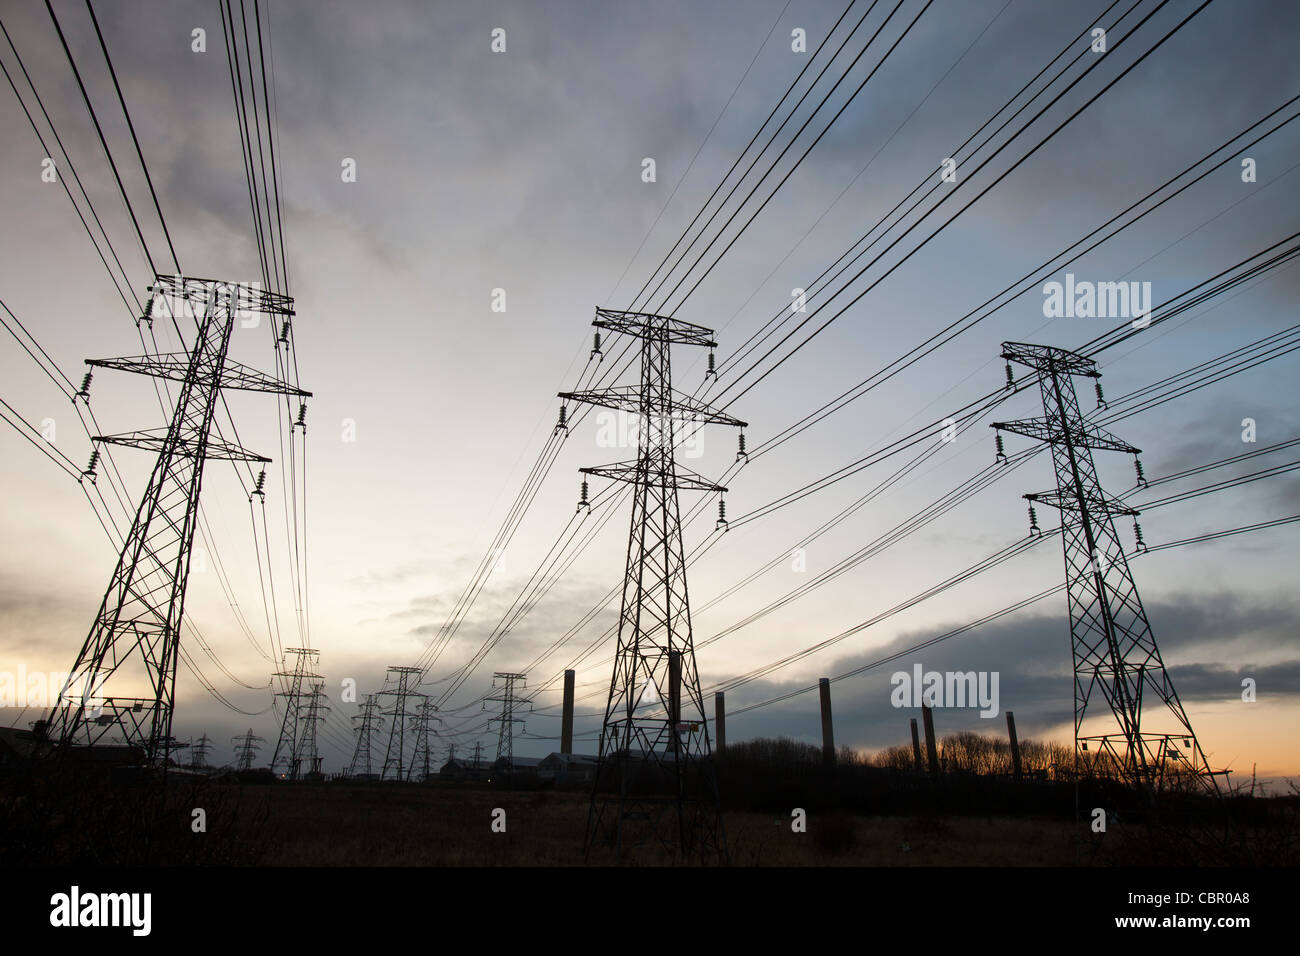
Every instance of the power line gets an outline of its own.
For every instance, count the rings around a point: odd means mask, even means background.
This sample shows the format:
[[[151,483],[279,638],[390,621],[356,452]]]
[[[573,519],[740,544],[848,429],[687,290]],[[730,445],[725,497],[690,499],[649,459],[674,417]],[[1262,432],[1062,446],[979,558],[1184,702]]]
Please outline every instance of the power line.
[[[91,0],[86,0],[86,6],[92,22],[112,80],[145,176],[155,208],[177,272],[181,272],[179,261],[162,210],[140,143],[103,35],[93,8]]]
[[[151,274],[158,274],[138,219],[132,206],[116,162],[113,157],[97,115],[71,51],[50,1],[45,0],[45,4],[55,28],[98,136],[99,141],[114,175],[122,198],[133,224],[143,252],[148,263]]]
[[[828,679],[832,682],[848,679],[893,662],[952,638],[969,632],[1065,590],[1066,586],[1062,583],[1018,601],[969,623],[880,658]],[[1300,514],[1213,532],[1147,547],[1145,552],[1154,552],[1284,525],[1300,521]],[[816,690],[818,685],[814,684],[729,711],[728,716],[734,716],[767,707]],[[1143,552],[1129,552],[1129,557],[1135,557]]]

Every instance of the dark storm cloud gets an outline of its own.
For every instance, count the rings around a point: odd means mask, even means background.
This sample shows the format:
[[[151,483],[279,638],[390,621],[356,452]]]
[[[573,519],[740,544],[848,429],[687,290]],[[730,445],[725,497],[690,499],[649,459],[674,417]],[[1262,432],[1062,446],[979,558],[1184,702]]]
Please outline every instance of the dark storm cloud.
[[[1294,697],[1300,693],[1300,659],[1281,663],[1257,665],[1244,664],[1238,667],[1195,664],[1169,667],[1170,676],[1184,701],[1205,700],[1229,702],[1239,700],[1244,680],[1248,678],[1254,681],[1258,699],[1285,697]]]
[[[913,709],[895,709],[890,703],[892,673],[910,671],[919,662],[926,671],[998,671],[1000,713],[983,719],[976,710],[939,710],[936,715],[942,732],[967,729],[1000,734],[1006,710],[1014,710],[1021,733],[1029,737],[1072,720],[1073,706],[1068,623],[1061,615],[997,621],[963,636],[906,656],[858,676],[831,684],[837,741],[872,748],[903,742]],[[1290,699],[1300,694],[1300,645],[1296,638],[1300,610],[1291,598],[1263,604],[1229,595],[1185,594],[1148,603],[1148,615],[1177,691],[1185,704],[1240,700],[1242,677],[1255,678],[1259,692]],[[781,704],[728,718],[731,739],[787,735],[813,739],[818,735],[816,691]],[[875,651],[827,661],[822,673],[833,676],[898,652],[951,629],[942,627],[901,635]],[[728,711],[804,688],[807,682],[758,681],[727,694]],[[1194,652],[1200,661],[1185,661]]]

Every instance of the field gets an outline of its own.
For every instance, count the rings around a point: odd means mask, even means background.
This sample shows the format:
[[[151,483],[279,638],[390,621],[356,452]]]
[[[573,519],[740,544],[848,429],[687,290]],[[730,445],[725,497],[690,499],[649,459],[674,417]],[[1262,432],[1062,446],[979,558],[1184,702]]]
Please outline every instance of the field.
[[[577,866],[620,862],[605,848],[583,856],[588,794],[550,790],[517,791],[444,784],[275,783],[258,785],[173,778],[166,787],[112,783],[7,780],[0,799],[2,854],[9,862],[116,865],[388,866]],[[924,800],[919,792],[894,796],[894,806],[914,805],[913,812],[874,812],[823,796],[803,801],[807,828],[795,833],[791,807],[776,809],[780,796],[746,793],[723,815],[732,866],[1072,866],[1139,865],[1294,865],[1300,861],[1300,810],[1294,798],[1244,799],[1217,807],[1163,811],[1157,819],[1129,811],[1112,813],[1105,833],[1093,832],[1090,816],[1059,807],[1013,813],[980,811],[980,793],[951,783]],[[680,863],[671,852],[655,847],[624,854],[623,863],[654,865]]]
[[[546,792],[514,793],[411,787],[401,789],[315,785],[294,790],[283,786],[251,797],[248,807],[256,818],[266,820],[268,841],[264,864],[282,865],[580,865],[588,805],[586,794]],[[871,818],[842,813],[810,814],[806,833],[793,833],[790,815],[736,811],[724,815],[731,860],[736,865],[1050,865],[1073,862],[1072,823],[998,818]],[[506,810],[506,832],[492,833],[492,810]],[[607,853],[593,853],[591,863],[613,862]],[[672,862],[654,853],[638,862]]]

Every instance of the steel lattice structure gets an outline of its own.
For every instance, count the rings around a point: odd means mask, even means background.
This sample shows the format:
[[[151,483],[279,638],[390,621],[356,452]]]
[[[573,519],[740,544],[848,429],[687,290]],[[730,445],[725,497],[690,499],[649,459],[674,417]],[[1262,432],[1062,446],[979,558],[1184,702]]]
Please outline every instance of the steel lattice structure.
[[[390,696],[394,698],[392,709],[382,712],[391,719],[390,730],[381,779],[405,780],[406,766],[405,757],[405,734],[412,714],[408,708],[410,699],[414,697],[423,699],[428,696],[413,689],[419,682],[424,672],[420,667],[390,666],[387,671],[390,676],[396,675],[396,685],[393,689],[381,690],[377,696]]]
[[[319,775],[322,769],[322,759],[317,748],[317,724],[325,720],[330,708],[322,703],[326,699],[323,683],[316,683],[312,688],[306,703],[306,713],[299,719],[303,727],[302,744],[295,762],[300,767],[305,762],[309,768],[309,773]]]
[[[205,733],[195,742],[191,746],[191,760],[190,765],[191,769],[205,769],[208,767],[207,760],[207,756],[211,749],[211,740]]]
[[[594,327],[640,339],[640,386],[561,393],[560,398],[635,414],[638,420],[638,455],[635,461],[581,469],[584,474],[633,484],[634,494],[614,667],[603,723],[586,840],[588,850],[597,842],[611,843],[619,854],[626,847],[654,841],[689,854],[726,857],[726,846],[706,716],[695,659],[679,504],[680,489],[722,493],[726,489],[679,465],[675,457],[678,423],[724,424],[743,428],[746,424],[672,388],[671,349],[674,344],[716,348],[712,330],[666,316],[598,309]]]
[[[1172,776],[1190,777],[1217,793],[1217,784],[1163,662],[1114,523],[1115,516],[1137,517],[1138,511],[1103,492],[1092,457],[1093,449],[1138,455],[1140,450],[1087,420],[1080,412],[1073,377],[1101,378],[1094,361],[1061,348],[1005,342],[1001,357],[1037,371],[1045,416],[1011,422],[993,423],[992,427],[1049,443],[1057,481],[1056,490],[1024,496],[1060,510],[1073,653],[1076,757],[1083,766],[1110,763],[1128,781],[1153,793]],[[1099,696],[1109,711],[1103,716],[1093,704]],[[1146,695],[1155,695],[1158,706],[1150,707]]]
[[[502,704],[502,712],[500,717],[494,718],[488,723],[499,722],[499,736],[496,757],[497,761],[505,759],[507,769],[513,769],[513,746],[514,724],[522,722],[523,718],[514,716],[515,706],[520,701],[515,692],[516,685],[526,685],[526,675],[518,673],[496,672],[493,679],[493,687],[497,686],[497,680],[502,681],[502,696],[485,698],[484,707],[489,702],[497,702]]]
[[[284,666],[288,668],[288,655],[296,655],[293,670],[284,670],[273,675],[287,682],[287,689],[276,695],[285,698],[285,710],[280,734],[270,767],[275,771],[281,766],[282,761],[289,779],[297,780],[301,773],[306,725],[302,721],[306,701],[310,696],[310,690],[304,690],[304,682],[319,681],[324,679],[314,671],[320,651],[302,648],[285,648]]]
[[[245,734],[231,739],[235,745],[236,771],[246,771],[251,769],[254,756],[260,748],[258,744],[265,741],[262,737],[255,735],[251,727]]]
[[[352,718],[354,722],[360,721],[357,732],[357,742],[348,772],[348,776],[357,776],[359,772],[367,776],[373,776],[372,749],[374,736],[382,729],[383,719],[379,712],[379,702],[376,694],[371,694],[366,696],[359,713]]]
[[[433,724],[441,722],[441,718],[437,716],[437,708],[433,701],[426,698],[410,721],[416,736],[415,750],[407,774],[407,781],[413,780],[418,767],[421,774],[420,780],[428,782],[434,774],[434,761],[431,735],[436,736],[437,732],[433,728]]]
[[[139,373],[180,383],[172,419],[167,429],[95,437],[95,441],[156,451],[157,459],[97,615],[43,731],[62,753],[72,746],[99,744],[109,733],[120,733],[128,745],[139,747],[148,762],[165,767],[170,747],[177,656],[204,464],[208,459],[270,461],[211,434],[214,416],[224,388],[307,397],[311,394],[227,358],[235,317],[258,313],[289,318],[294,314],[292,298],[250,286],[213,280],[159,275],[154,282],[142,321],[152,322],[160,305],[176,314],[192,310],[199,328],[190,352],[87,361],[87,365]],[[118,693],[104,696],[110,682]]]

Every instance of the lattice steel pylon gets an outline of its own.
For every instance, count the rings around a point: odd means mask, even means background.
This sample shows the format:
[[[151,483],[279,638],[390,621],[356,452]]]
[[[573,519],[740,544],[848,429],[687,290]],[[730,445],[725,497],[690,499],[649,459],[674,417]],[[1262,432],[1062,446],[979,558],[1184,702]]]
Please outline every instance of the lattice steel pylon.
[[[290,318],[294,313],[292,298],[252,286],[161,274],[155,281],[142,320],[151,323],[163,307],[174,317],[191,311],[199,328],[193,348],[187,353],[170,353],[88,361],[88,365],[138,373],[181,383],[169,427],[96,437],[93,441],[151,450],[158,456],[97,615],[59,696],[41,730],[61,753],[74,746],[95,744],[116,730],[152,764],[166,767],[174,708],[176,663],[204,464],[210,459],[270,461],[212,434],[213,419],[224,388],[308,397],[309,393],[227,358],[236,317],[265,314]]]
[[[434,701],[426,698],[412,718],[412,728],[416,736],[416,743],[412,760],[407,772],[407,781],[412,780],[418,770],[422,781],[429,781],[433,775],[433,758],[431,734],[437,736],[433,724],[441,722]]]
[[[522,722],[523,718],[515,716],[515,705],[521,702],[515,693],[516,686],[520,684],[526,685],[526,675],[521,673],[495,672],[492,686],[497,687],[497,680],[501,681],[501,695],[484,699],[484,706],[490,702],[502,703],[502,712],[500,717],[492,718],[488,723],[499,722],[499,736],[496,756],[497,762],[505,758],[507,770],[513,768],[513,746],[514,724]]]
[[[208,765],[207,762],[207,756],[211,749],[211,740],[205,732],[192,746],[191,751],[191,761],[190,765],[191,769],[206,769]]]
[[[672,388],[671,345],[717,347],[710,329],[666,316],[598,309],[594,327],[640,339],[640,385],[561,393],[561,399],[594,405],[637,416],[637,460],[581,469],[581,473],[633,484],[634,494],[614,667],[602,726],[599,756],[586,836],[588,851],[598,842],[610,843],[621,856],[624,848],[654,842],[687,855],[726,857],[726,843],[706,716],[695,659],[678,496],[680,489],[723,493],[726,489],[676,463],[678,425],[724,424],[743,428],[746,424]]]
[[[305,762],[310,769],[309,773],[320,775],[322,768],[322,759],[317,748],[317,724],[325,720],[330,708],[322,702],[326,699],[323,683],[318,683],[313,686],[305,704],[306,712],[299,720],[303,724],[302,743],[296,761],[300,767]]]
[[[260,748],[258,744],[265,741],[262,737],[255,735],[251,727],[245,734],[231,739],[235,745],[236,771],[246,771],[251,769],[254,756]]]
[[[396,675],[396,686],[392,689],[381,690],[377,696],[390,696],[394,698],[392,709],[382,713],[391,718],[390,731],[383,767],[381,771],[381,779],[404,780],[407,765],[405,761],[405,743],[407,726],[412,715],[407,705],[411,698],[427,698],[425,694],[412,689],[421,679],[424,670],[418,667],[391,666],[387,669],[390,676]]]
[[[360,721],[357,732],[357,742],[347,775],[355,777],[360,773],[368,777],[373,775],[372,756],[373,738],[382,728],[383,718],[379,711],[379,702],[376,694],[368,694],[361,706],[359,713],[351,718],[355,722]]]
[[[1060,510],[1073,653],[1076,760],[1084,766],[1115,768],[1126,781],[1152,794],[1175,778],[1190,779],[1215,794],[1219,788],[1165,667],[1114,524],[1115,516],[1136,517],[1140,512],[1103,492],[1091,454],[1095,449],[1139,455],[1140,450],[1085,419],[1079,408],[1073,377],[1101,378],[1092,359],[1064,349],[1007,341],[1000,355],[1008,362],[1008,385],[1012,384],[1011,361],[1037,371],[1045,416],[990,426],[1049,443],[1058,484],[1055,491],[1025,495],[1026,499]],[[1105,715],[1090,707],[1098,693],[1109,709]],[[1143,699],[1154,693],[1158,707]]]
[[[285,648],[284,653],[284,666],[288,668],[288,655],[294,655],[294,669],[278,672],[273,676],[283,679],[286,689],[275,695],[286,698],[281,730],[271,764],[274,773],[283,762],[288,779],[297,780],[302,772],[303,734],[306,728],[301,719],[304,714],[305,703],[310,696],[310,690],[304,690],[304,682],[320,681],[324,679],[314,671],[320,652],[309,648]]]

